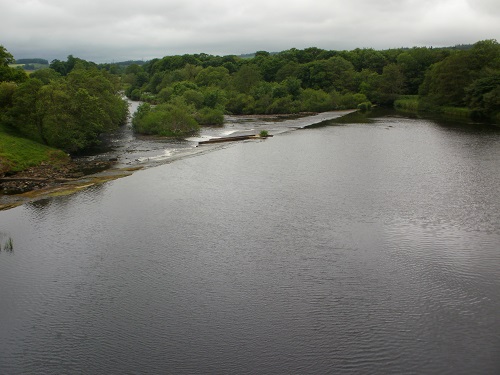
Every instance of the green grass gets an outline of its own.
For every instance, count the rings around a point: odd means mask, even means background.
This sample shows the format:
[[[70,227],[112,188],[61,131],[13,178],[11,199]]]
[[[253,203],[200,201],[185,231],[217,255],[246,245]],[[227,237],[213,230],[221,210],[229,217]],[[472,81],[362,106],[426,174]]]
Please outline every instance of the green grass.
[[[21,171],[29,167],[38,165],[43,162],[47,162],[53,164],[64,164],[69,160],[69,156],[60,150],[49,147],[25,138],[20,137],[3,125],[0,125],[0,173]]]
[[[395,109],[403,111],[413,112],[417,112],[419,107],[419,103],[418,96],[412,96],[408,95],[400,98],[395,101],[394,104]]]
[[[462,107],[440,107],[441,113],[447,116],[469,118],[471,117],[471,112],[468,108]]]

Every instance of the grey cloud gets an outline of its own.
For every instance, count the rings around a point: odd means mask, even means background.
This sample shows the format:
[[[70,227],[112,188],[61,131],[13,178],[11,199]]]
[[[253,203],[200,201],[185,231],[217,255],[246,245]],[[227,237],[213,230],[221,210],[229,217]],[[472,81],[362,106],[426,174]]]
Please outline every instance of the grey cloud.
[[[350,49],[360,47],[387,48],[418,45],[439,46],[473,42],[500,37],[500,14],[497,0],[390,0],[379,2],[368,0],[290,0],[286,2],[273,0],[236,1],[224,0],[144,0],[140,1],[92,0],[81,1],[41,0],[36,1],[16,0],[0,0],[2,11],[0,15],[0,43],[17,57],[65,58],[69,54],[98,62],[125,59],[161,57],[167,54],[188,53],[238,54],[259,50],[278,51],[294,47],[301,48],[312,46],[328,49]]]

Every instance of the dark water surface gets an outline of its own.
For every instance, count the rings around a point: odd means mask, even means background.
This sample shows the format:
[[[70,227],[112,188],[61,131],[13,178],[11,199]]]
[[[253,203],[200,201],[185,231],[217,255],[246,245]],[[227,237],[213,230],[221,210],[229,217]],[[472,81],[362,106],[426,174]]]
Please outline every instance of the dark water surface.
[[[183,159],[68,196],[37,201],[0,214],[0,374],[159,374],[272,374],[500,374],[500,130],[496,127],[443,125],[429,120],[383,117],[371,123],[331,126],[283,133],[265,141],[234,144],[212,152]]]

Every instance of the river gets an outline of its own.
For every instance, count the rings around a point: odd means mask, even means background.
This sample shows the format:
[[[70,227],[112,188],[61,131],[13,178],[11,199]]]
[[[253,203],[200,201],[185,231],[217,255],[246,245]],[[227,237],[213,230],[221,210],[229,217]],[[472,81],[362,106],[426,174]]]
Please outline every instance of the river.
[[[268,140],[219,145],[208,152],[198,152],[71,195],[42,199],[0,213],[0,374],[82,373],[131,374],[169,373],[174,374],[329,374],[499,374],[500,366],[500,128],[490,125],[449,123],[384,114],[369,117],[353,114],[308,129],[278,132]],[[279,124],[263,124],[271,130]]]

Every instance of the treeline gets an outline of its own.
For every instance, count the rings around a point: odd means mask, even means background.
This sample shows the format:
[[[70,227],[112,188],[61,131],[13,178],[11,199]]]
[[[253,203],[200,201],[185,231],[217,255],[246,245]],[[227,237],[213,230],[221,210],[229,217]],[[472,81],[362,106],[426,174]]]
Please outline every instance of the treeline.
[[[369,109],[373,104],[381,106],[397,106],[407,109],[466,113],[476,117],[500,120],[500,45],[494,40],[484,40],[471,45],[448,48],[431,48],[421,47],[384,50],[358,49],[347,51],[322,50],[318,48],[292,49],[276,53],[258,51],[251,57],[192,54],[169,56],[148,61],[132,61],[110,64],[97,64],[70,56],[65,61],[53,60],[48,68],[35,71],[28,76],[22,69],[14,69],[7,66],[16,60],[0,45],[0,122],[13,128],[25,136],[72,153],[81,151],[97,143],[100,135],[119,126],[126,118],[127,106],[120,96],[120,89],[131,99],[145,101],[133,118],[133,124],[137,132],[173,136],[181,136],[198,131],[200,125],[223,124],[224,114],[274,114],[324,111],[353,108]]]
[[[30,58],[28,59],[18,59],[16,60],[16,64],[34,64],[49,65],[49,64],[48,60],[39,58]]]
[[[61,149],[69,153],[77,153],[99,143],[99,136],[114,129],[125,122],[128,112],[128,105],[120,96],[121,85],[119,77],[113,75],[91,63],[70,56],[67,62],[52,61],[51,68],[38,70],[28,76],[24,72],[7,67],[13,56],[0,45],[0,72],[11,72],[0,76],[0,124],[9,127],[25,137],[47,145]]]
[[[496,119],[500,123],[500,46],[496,41],[488,40],[476,43],[471,49],[458,51],[445,59],[431,66],[426,72],[424,80],[419,89],[419,109],[435,111],[440,109],[446,111],[448,107],[466,109],[472,117]]]
[[[149,61],[141,66],[134,64],[127,66],[122,74],[127,96],[134,100],[140,100],[154,104],[171,104],[159,108],[147,107],[135,122],[144,132],[141,119],[146,119],[148,123],[153,123],[150,111],[163,112],[165,108],[182,107],[200,123],[221,123],[223,113],[242,114],[267,114],[313,112],[360,107],[369,108],[372,104],[392,106],[395,100],[411,96],[419,109],[436,110],[443,106],[454,106],[469,107],[476,116],[494,117],[498,111],[498,97],[497,93],[500,50],[498,43],[493,40],[485,40],[472,45],[447,48],[429,48],[421,47],[394,49],[379,51],[372,49],[357,49],[350,51],[330,51],[317,48],[293,49],[273,54],[263,51],[257,52],[251,59],[237,56],[215,56],[204,54],[169,56]]]

